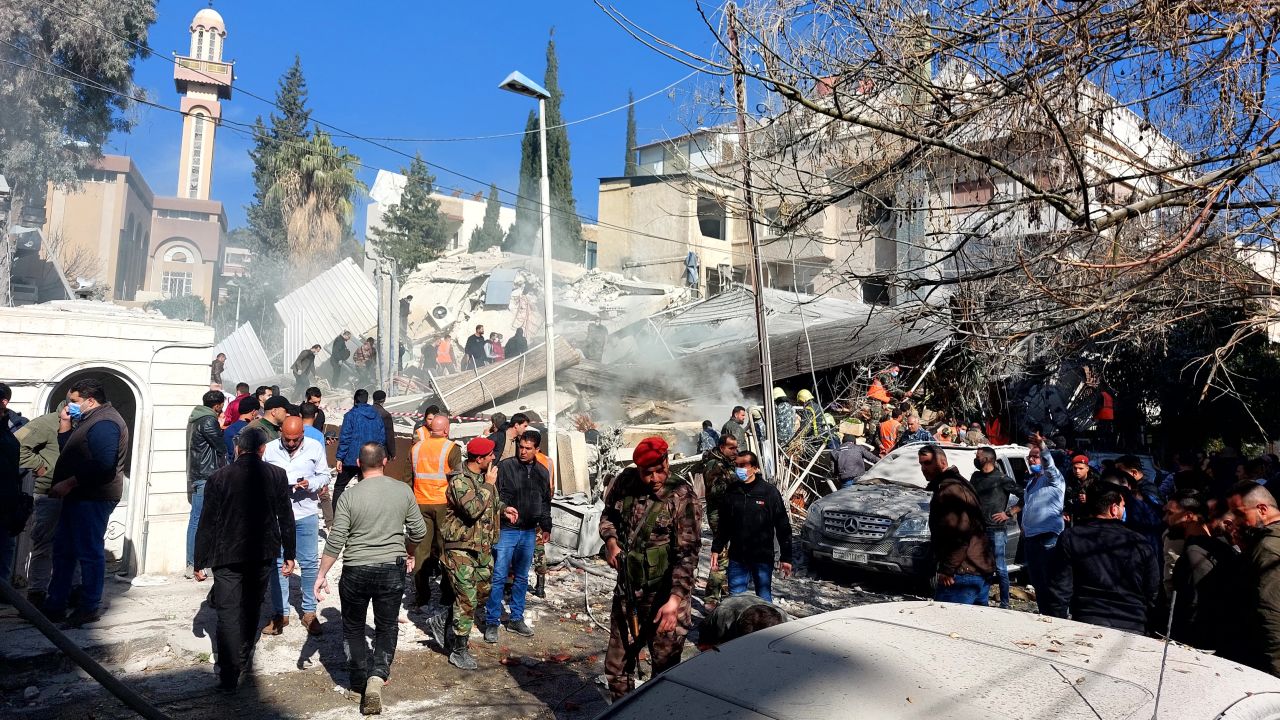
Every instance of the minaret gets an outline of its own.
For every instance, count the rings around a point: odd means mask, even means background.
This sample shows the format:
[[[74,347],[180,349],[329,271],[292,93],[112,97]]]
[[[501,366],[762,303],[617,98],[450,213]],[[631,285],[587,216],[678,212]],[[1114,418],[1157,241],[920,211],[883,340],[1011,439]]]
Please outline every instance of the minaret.
[[[210,195],[215,132],[221,113],[220,100],[230,99],[234,65],[222,61],[226,32],[223,17],[210,7],[199,10],[190,26],[191,39],[189,56],[177,55],[174,76],[177,91],[183,95],[180,107],[184,115],[182,143],[176,197],[208,199]]]

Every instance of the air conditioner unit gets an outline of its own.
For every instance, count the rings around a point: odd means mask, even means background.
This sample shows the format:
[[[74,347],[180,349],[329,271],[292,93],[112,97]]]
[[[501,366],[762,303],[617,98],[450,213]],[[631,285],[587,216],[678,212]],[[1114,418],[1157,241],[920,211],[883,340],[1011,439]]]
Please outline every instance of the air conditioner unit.
[[[446,330],[458,320],[457,316],[456,309],[443,305],[436,305],[427,316],[432,325],[438,330]]]

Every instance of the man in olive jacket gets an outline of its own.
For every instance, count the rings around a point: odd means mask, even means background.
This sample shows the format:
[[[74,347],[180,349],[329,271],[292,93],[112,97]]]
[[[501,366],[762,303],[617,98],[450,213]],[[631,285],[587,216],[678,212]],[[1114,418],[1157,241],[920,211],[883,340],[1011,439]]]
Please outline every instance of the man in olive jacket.
[[[191,507],[187,531],[187,548],[185,578],[193,578],[194,567],[195,538],[203,505],[205,483],[214,472],[227,464],[225,442],[218,419],[221,414],[225,400],[224,394],[219,391],[209,391],[204,394],[201,405],[195,407],[190,415],[187,428],[187,451],[188,497]]]

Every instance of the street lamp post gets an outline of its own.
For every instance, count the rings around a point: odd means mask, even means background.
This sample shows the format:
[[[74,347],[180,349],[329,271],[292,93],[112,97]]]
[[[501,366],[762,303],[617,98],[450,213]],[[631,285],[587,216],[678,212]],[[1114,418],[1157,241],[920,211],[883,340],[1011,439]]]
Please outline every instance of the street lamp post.
[[[544,282],[544,338],[546,358],[546,391],[548,397],[546,419],[547,434],[545,451],[558,476],[556,429],[556,365],[554,347],[553,320],[554,315],[552,286],[553,280],[552,266],[551,217],[546,130],[546,100],[551,97],[547,90],[518,71],[512,73],[499,85],[500,89],[539,100],[539,141],[541,165],[540,191]]]

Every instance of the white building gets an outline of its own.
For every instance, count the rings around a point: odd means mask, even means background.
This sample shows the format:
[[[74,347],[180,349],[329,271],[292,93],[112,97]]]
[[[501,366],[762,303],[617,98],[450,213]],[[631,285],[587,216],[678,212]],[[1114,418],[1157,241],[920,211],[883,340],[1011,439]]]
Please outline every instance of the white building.
[[[190,506],[187,498],[186,427],[189,414],[208,389],[214,330],[205,324],[165,319],[157,314],[91,301],[65,301],[15,308],[0,308],[0,379],[13,389],[10,408],[30,418],[54,410],[72,383],[87,376],[102,380],[109,400],[122,415],[130,431],[130,454],[123,497],[111,518],[107,532],[108,552],[126,560],[125,567],[134,573],[177,573],[185,566],[186,532]],[[16,574],[26,574],[20,565]]]
[[[440,204],[440,213],[445,217],[450,237],[446,251],[465,249],[468,245],[472,232],[482,225],[487,201],[483,193],[478,192],[470,196],[464,196],[461,190],[455,190],[450,195],[438,192],[431,194]],[[383,216],[392,207],[398,204],[407,181],[406,175],[380,169],[369,192],[372,202],[367,209],[365,242],[376,248],[375,230],[383,228]],[[515,208],[503,205],[499,212],[499,225],[506,233],[514,223],[516,215]]]

